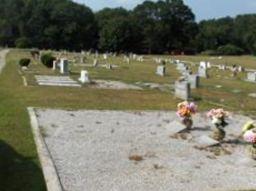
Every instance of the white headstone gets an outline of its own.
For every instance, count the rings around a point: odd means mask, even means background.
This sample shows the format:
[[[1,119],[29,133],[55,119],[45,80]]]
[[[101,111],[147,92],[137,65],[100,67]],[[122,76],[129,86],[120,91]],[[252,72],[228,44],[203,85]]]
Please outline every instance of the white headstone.
[[[60,73],[63,74],[68,74],[69,72],[69,64],[67,59],[61,59],[60,62]]]
[[[84,70],[82,70],[80,76],[79,81],[82,83],[90,83],[90,81],[88,71]]]
[[[200,64],[199,68],[200,67],[206,69],[207,67],[207,63],[205,61],[201,61]]]
[[[166,69],[164,65],[160,65],[162,66],[157,66],[157,69],[156,74],[161,76],[165,76],[165,73]]]
[[[211,63],[209,62],[207,62],[207,68],[211,68]]]
[[[179,62],[177,64],[177,70],[182,71],[183,71],[187,70],[187,66],[183,63]]]
[[[208,78],[208,76],[207,69],[202,67],[199,67],[198,70],[198,75],[199,77]]]
[[[256,82],[256,72],[248,72],[247,75],[247,80],[251,82]]]
[[[220,65],[219,68],[221,70],[226,70],[226,65]]]
[[[51,69],[56,70],[57,66],[57,60],[54,60],[53,63],[53,68]]]

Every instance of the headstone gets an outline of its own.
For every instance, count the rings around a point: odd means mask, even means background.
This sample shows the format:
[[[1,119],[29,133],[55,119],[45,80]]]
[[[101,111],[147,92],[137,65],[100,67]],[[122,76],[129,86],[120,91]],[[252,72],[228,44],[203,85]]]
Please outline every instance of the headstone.
[[[165,76],[166,69],[164,65],[160,65],[162,66],[157,66],[157,69],[156,74],[161,76]]]
[[[193,89],[198,88],[199,87],[199,83],[200,77],[198,75],[190,74],[187,76],[187,78],[190,85],[190,88]]]
[[[82,70],[80,76],[79,81],[82,83],[89,83],[90,82],[88,72],[86,70]]]
[[[186,126],[181,124],[181,123],[177,121],[173,121],[169,123],[165,126],[165,128],[168,132],[169,133],[172,135],[174,135],[183,131],[186,129]]]
[[[104,54],[103,57],[105,61],[108,57],[107,54]]]
[[[180,60],[174,60],[174,64],[176,64],[180,63]]]
[[[211,68],[211,63],[209,62],[207,62],[207,68]]]
[[[80,59],[80,63],[83,64],[84,62],[84,56],[81,56]]]
[[[95,59],[94,58],[93,67],[97,67],[98,65],[98,61],[99,60]]]
[[[51,69],[56,70],[57,66],[57,60],[54,60],[53,63],[53,68]]]
[[[206,69],[207,67],[207,63],[205,61],[201,61],[200,64],[199,68],[200,67]]]
[[[199,77],[208,78],[208,76],[207,69],[202,67],[199,67],[198,70],[198,75]]]
[[[199,147],[208,147],[216,145],[220,144],[219,143],[219,142],[213,139],[208,136],[204,135],[200,136],[199,139],[198,137],[196,141]]]
[[[68,74],[69,72],[69,64],[67,59],[61,59],[60,62],[60,73],[63,74]]]
[[[107,69],[111,70],[113,68],[111,64],[107,64],[106,67]]]
[[[179,62],[177,64],[177,70],[182,71],[187,70],[187,66],[183,63]]]
[[[256,82],[256,72],[248,72],[247,75],[247,80],[251,82]]]
[[[191,94],[190,85],[187,81],[176,81],[175,84],[175,96],[184,100],[188,100],[189,99]]]
[[[219,68],[221,70],[226,70],[226,65],[220,65]]]
[[[128,63],[129,65],[130,63],[130,58],[127,56],[125,56],[124,59],[124,61]]]
[[[244,68],[242,66],[238,66],[238,72],[244,72]]]

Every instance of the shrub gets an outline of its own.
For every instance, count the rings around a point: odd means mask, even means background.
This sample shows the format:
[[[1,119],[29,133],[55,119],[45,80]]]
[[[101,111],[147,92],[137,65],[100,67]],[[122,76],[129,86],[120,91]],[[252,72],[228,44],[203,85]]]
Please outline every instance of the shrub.
[[[15,42],[15,46],[18,48],[28,48],[30,46],[30,42],[28,38],[24,37],[20,37],[22,38],[18,38]]]
[[[218,55],[217,51],[213,50],[207,50],[200,53],[203,55],[210,56],[214,56]]]
[[[51,68],[53,67],[53,61],[55,60],[55,56],[54,58],[51,53],[44,53],[43,55],[42,53],[41,60],[41,61],[46,67]]]
[[[23,58],[19,61],[19,65],[22,67],[28,67],[28,65],[29,65],[31,60],[28,58]]]
[[[244,50],[234,45],[230,44],[224,46],[220,46],[217,50],[218,54],[221,55],[242,55],[244,52]]]

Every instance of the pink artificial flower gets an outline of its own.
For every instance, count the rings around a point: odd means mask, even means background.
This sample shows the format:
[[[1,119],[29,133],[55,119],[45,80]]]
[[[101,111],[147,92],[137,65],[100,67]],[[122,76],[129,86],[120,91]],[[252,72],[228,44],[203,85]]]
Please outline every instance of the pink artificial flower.
[[[254,144],[256,143],[256,133],[255,133],[251,130],[247,131],[246,131],[243,136],[244,140],[247,142]]]

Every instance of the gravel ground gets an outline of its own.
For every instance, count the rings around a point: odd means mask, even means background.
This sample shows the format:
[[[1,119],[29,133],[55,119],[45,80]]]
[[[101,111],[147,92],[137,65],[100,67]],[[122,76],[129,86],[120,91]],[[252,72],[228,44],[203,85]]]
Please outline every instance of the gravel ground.
[[[195,190],[199,191],[214,190],[242,190],[256,188],[256,162],[248,158],[245,153],[245,144],[237,140],[222,144],[222,147],[214,147],[202,150],[197,147],[197,139],[202,135],[207,135],[211,133],[209,122],[203,114],[199,114],[194,117],[194,129],[189,133],[183,133],[179,135],[170,135],[165,127],[171,122],[177,119],[175,112],[135,112],[113,111],[89,111],[91,110],[79,111],[49,110],[38,109],[36,112],[41,130],[53,159],[65,191],[73,191],[171,191],[173,190],[178,191]],[[227,135],[227,140],[234,140],[239,135],[242,124],[246,122],[249,118],[242,116],[234,115],[229,121],[229,126],[226,127]]]

